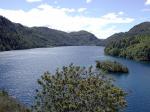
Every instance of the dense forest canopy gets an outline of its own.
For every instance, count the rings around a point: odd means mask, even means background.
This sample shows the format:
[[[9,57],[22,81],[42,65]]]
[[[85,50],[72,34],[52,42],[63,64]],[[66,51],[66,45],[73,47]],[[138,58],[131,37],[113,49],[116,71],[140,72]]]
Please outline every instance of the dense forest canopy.
[[[136,60],[143,61],[150,61],[150,22],[145,22],[135,26],[130,30],[128,32],[114,35],[115,41],[112,40],[114,39],[111,39],[112,41],[108,43],[105,49],[105,53],[109,55],[123,57]],[[112,38],[111,36],[110,38]]]

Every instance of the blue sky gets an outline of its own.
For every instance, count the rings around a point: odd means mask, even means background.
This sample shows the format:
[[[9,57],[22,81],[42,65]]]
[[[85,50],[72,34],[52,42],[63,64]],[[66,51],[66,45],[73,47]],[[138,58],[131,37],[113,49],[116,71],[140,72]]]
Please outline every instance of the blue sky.
[[[99,38],[106,38],[114,33],[127,31],[133,26],[139,23],[150,20],[150,0],[1,0],[0,7],[0,15],[2,15],[14,22],[23,24],[30,27],[35,26],[47,26],[47,27],[65,31],[69,32],[72,31],[86,30],[93,33]]]

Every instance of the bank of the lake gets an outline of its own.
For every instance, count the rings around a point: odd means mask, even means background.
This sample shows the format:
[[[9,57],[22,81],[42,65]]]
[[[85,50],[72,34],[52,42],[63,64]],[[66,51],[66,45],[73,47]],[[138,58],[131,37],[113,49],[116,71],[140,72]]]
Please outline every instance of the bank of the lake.
[[[114,83],[120,87],[124,88],[129,93],[127,98],[128,106],[125,110],[125,112],[146,112],[150,111],[149,106],[150,108],[150,98],[149,96],[150,92],[150,88],[149,84],[150,80],[150,64],[137,62],[130,60],[120,58],[116,58],[104,55],[104,47],[88,46],[74,46],[70,47],[66,47],[46,48],[32,49],[26,50],[12,51],[0,52],[0,88],[6,88],[10,94],[18,99],[22,102],[30,106],[33,102],[34,94],[35,94],[35,90],[38,86],[37,85],[37,80],[44,72],[48,70],[49,71],[54,72],[57,67],[62,67],[63,65],[67,65],[71,63],[72,62],[77,65],[85,66],[94,65],[96,60],[114,60],[128,67],[130,71],[128,75],[110,75],[110,76],[115,78],[116,82]]]
[[[2,90],[0,90],[0,112],[30,112],[30,110],[24,105],[16,99],[10,96],[9,95],[6,91]]]

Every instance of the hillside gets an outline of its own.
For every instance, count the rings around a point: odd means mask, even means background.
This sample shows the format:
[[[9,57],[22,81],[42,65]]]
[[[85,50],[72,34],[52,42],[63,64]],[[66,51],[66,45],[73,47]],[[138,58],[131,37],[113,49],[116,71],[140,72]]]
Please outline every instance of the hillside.
[[[126,33],[120,32],[122,33],[117,33],[112,35],[112,36],[109,37],[104,40],[104,45],[107,46],[107,45],[113,43],[111,42],[115,42],[122,39],[122,38],[126,36]]]
[[[7,92],[3,91],[0,90],[0,112],[30,112],[30,110],[18,101],[14,98],[10,97]]]
[[[14,23],[4,17],[0,16],[0,51],[12,50],[21,49],[35,48],[42,47],[61,46],[76,46],[95,45],[103,45],[103,41],[96,38],[96,36],[86,31],[73,32],[69,33],[57,30],[52,29],[45,27],[27,27],[17,23]]]
[[[107,38],[111,40],[109,41],[105,49],[105,53],[109,55],[123,57],[140,61],[150,61],[150,22],[145,22],[135,26],[128,31],[129,32],[119,34],[115,34],[114,36]],[[112,41],[112,40],[116,40],[114,41]]]

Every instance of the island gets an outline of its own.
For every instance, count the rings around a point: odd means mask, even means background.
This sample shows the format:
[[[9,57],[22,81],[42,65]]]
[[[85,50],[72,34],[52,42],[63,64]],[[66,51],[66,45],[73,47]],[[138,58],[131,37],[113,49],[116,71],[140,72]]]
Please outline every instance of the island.
[[[105,72],[110,73],[128,73],[129,71],[127,67],[118,62],[114,61],[104,60],[106,61],[96,61],[96,68]]]

